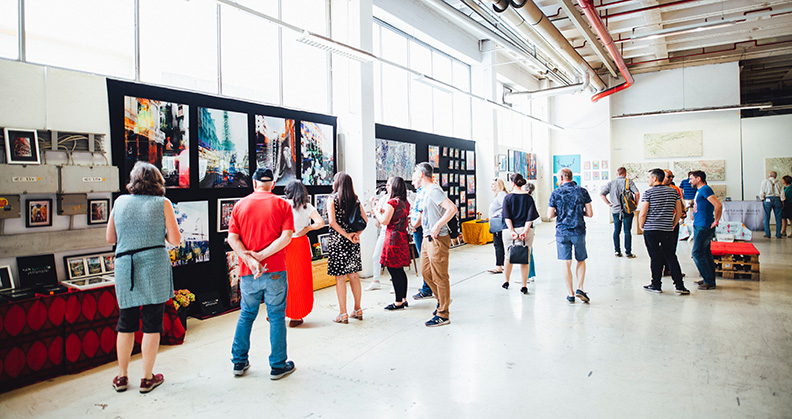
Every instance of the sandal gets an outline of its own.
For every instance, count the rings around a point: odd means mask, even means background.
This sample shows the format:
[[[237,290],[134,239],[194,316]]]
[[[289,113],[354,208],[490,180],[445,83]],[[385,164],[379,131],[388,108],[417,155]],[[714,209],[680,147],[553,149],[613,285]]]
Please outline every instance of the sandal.
[[[342,313],[344,314],[339,314],[334,320],[333,318],[333,322],[338,323],[348,324],[348,321],[349,317],[347,313]]]
[[[359,320],[363,320],[363,310],[361,309],[357,309],[359,310],[354,310],[353,313],[351,317]]]
[[[494,274],[499,274],[503,273],[503,270],[491,269],[487,272]]]

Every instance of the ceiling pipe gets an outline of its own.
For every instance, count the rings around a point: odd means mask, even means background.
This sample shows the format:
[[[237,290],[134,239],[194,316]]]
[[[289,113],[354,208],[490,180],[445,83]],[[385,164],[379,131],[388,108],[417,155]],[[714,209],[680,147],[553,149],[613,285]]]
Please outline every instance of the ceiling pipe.
[[[585,39],[584,44],[585,47],[586,42],[590,43],[593,50],[613,77],[617,77],[617,69],[612,61],[608,56],[606,51],[600,43],[596,41],[596,37],[588,25],[581,16],[578,10],[574,7],[573,0],[557,0],[566,14],[574,25],[582,34]]]
[[[625,80],[625,82],[619,85],[596,94],[591,98],[592,102],[596,102],[600,99],[630,87],[635,82],[627,67],[622,56],[617,49],[611,36],[594,7],[591,0],[576,0],[583,10],[586,16],[616,64]]]
[[[582,83],[572,85],[546,89],[533,91],[516,91],[514,92],[504,91],[503,98],[503,102],[508,104],[507,99],[513,96],[524,96],[529,100],[566,94],[574,94],[583,91],[588,88],[590,80],[588,73],[585,73],[583,77],[584,78]]]
[[[493,3],[493,8],[511,20],[523,21],[519,25],[531,40],[538,38],[543,40],[551,45],[551,49],[567,62],[575,65],[579,73],[589,73],[591,77],[591,85],[598,91],[606,88],[605,84],[597,74],[572,46],[569,42],[538,7],[533,1],[525,0],[520,3],[515,0],[487,0]]]
[[[491,39],[510,52],[542,69],[546,76],[561,84],[567,84],[564,80],[559,77],[552,71],[553,67],[530,53],[520,46],[496,32],[477,22],[457,9],[449,5],[442,0],[430,0],[424,3],[432,7],[443,15],[466,27],[484,39]]]

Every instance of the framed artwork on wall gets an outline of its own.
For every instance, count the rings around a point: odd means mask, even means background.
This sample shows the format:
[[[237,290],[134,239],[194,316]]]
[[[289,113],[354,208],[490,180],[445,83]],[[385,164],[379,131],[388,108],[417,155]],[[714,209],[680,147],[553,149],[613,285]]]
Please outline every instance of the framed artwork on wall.
[[[589,171],[585,171],[583,175],[584,175],[584,180],[588,181],[591,180],[591,172]]]
[[[320,246],[321,253],[323,256],[328,254],[329,252],[329,248],[330,234],[322,234],[318,236],[318,239]]]
[[[609,172],[607,171],[602,171],[601,174],[601,180],[609,180]]]
[[[467,206],[467,216],[470,218],[476,217],[476,207],[475,198],[472,198],[467,201],[468,205]]]
[[[516,171],[517,159],[517,153],[519,153],[515,150],[509,150],[508,153],[508,171],[510,172],[514,172]]]
[[[255,115],[255,119],[256,161],[257,167],[269,168],[273,171],[275,186],[284,186],[293,180],[297,179],[297,150],[295,146],[295,120],[261,115]]]
[[[198,111],[199,173],[199,184],[201,188],[244,188],[251,187],[248,155],[249,155],[248,120],[247,114],[238,112],[200,107]]]
[[[596,160],[592,162],[592,170],[599,170],[600,168],[600,162],[597,160]]]
[[[205,262],[210,261],[209,236],[209,208],[208,201],[190,201],[174,203],[173,205],[176,218],[181,233],[181,243],[177,246],[173,246],[167,245],[172,266],[179,266],[196,263]]]
[[[36,165],[40,164],[40,154],[36,130],[22,129],[4,128],[4,139],[6,154],[6,162],[9,164],[29,164]]]
[[[453,170],[454,168],[454,161],[453,159],[449,159],[448,162],[448,168],[449,170]]]
[[[466,191],[463,189],[459,191],[459,195],[460,201],[464,204],[466,201]]]
[[[448,155],[448,149],[449,151],[448,147],[443,147],[442,151],[442,155],[443,157],[447,157]]]
[[[3,291],[14,288],[13,281],[13,276],[9,265],[0,266],[0,291]]]
[[[110,199],[88,199],[88,219],[87,224],[91,225],[100,224],[107,224],[108,222],[110,211]]]
[[[327,206],[330,201],[329,200],[330,194],[318,194],[314,196],[314,202],[313,204],[324,221],[325,225],[329,225],[329,221],[327,209]]]
[[[591,170],[591,161],[584,161],[583,164],[583,170]]]
[[[398,176],[404,179],[410,179],[416,164],[416,146],[415,144],[376,138],[376,154],[378,157],[376,161],[376,180],[381,181],[386,181],[391,177]]]
[[[150,162],[161,171],[167,188],[190,188],[189,123],[189,105],[136,97],[124,96],[125,173],[123,177],[127,178],[136,161]]]
[[[497,162],[496,166],[498,171],[508,171],[508,159],[507,155],[503,154],[499,154],[498,156],[497,154]]]
[[[475,170],[475,151],[473,150],[467,150],[466,153],[467,154],[466,163],[467,170]]]
[[[528,180],[537,180],[538,172],[538,168],[537,157],[536,153],[528,153]]]
[[[476,192],[475,175],[467,175],[467,193],[471,195],[475,195]]]
[[[581,166],[580,155],[553,155],[553,173],[557,174],[562,168],[566,168],[570,169],[574,173],[579,173],[581,170]]]
[[[324,124],[306,121],[301,121],[301,127],[300,131],[301,141],[301,174],[302,182],[307,186],[332,186],[333,178],[336,172],[335,155],[335,140],[333,126]]]
[[[454,165],[454,170],[460,170],[460,160],[455,160]]]
[[[27,201],[26,222],[26,227],[39,227],[52,226],[52,199],[35,199]]]
[[[454,157],[458,159],[460,158],[460,150],[458,149],[454,149]]]
[[[428,162],[435,168],[439,168],[440,147],[438,146],[429,145],[428,148]]]
[[[432,176],[433,183],[440,185],[440,174],[438,173],[433,173]]]
[[[217,230],[219,232],[227,232],[230,224],[231,216],[234,205],[242,198],[220,198],[217,202],[217,215],[218,213]]]
[[[447,173],[443,173],[442,175],[441,173],[441,186],[444,188],[448,187],[449,183],[448,179],[448,175]]]

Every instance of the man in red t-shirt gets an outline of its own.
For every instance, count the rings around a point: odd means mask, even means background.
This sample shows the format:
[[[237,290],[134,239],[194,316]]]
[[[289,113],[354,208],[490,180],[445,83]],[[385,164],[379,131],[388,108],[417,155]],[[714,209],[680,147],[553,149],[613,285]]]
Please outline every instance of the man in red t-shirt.
[[[285,315],[287,288],[287,277],[285,257],[285,248],[291,240],[294,226],[291,205],[271,193],[274,183],[271,169],[259,168],[253,174],[254,192],[236,203],[233,209],[229,226],[228,242],[240,260],[240,275],[241,309],[232,347],[233,372],[235,376],[243,376],[250,365],[248,358],[252,325],[257,316],[263,295],[270,324],[271,353],[269,359],[272,380],[277,380],[293,372],[295,368],[293,361],[287,361]]]

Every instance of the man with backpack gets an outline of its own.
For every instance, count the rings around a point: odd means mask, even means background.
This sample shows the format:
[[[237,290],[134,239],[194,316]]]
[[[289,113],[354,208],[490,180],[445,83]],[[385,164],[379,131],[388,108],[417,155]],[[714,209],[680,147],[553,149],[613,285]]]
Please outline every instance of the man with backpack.
[[[616,257],[622,257],[620,245],[620,234],[623,228],[625,237],[624,244],[627,258],[636,258],[632,251],[632,243],[631,232],[635,211],[640,198],[640,193],[634,182],[626,177],[626,169],[620,166],[617,170],[618,177],[612,180],[602,187],[600,194],[604,202],[611,207],[613,219],[614,227],[613,239]]]

